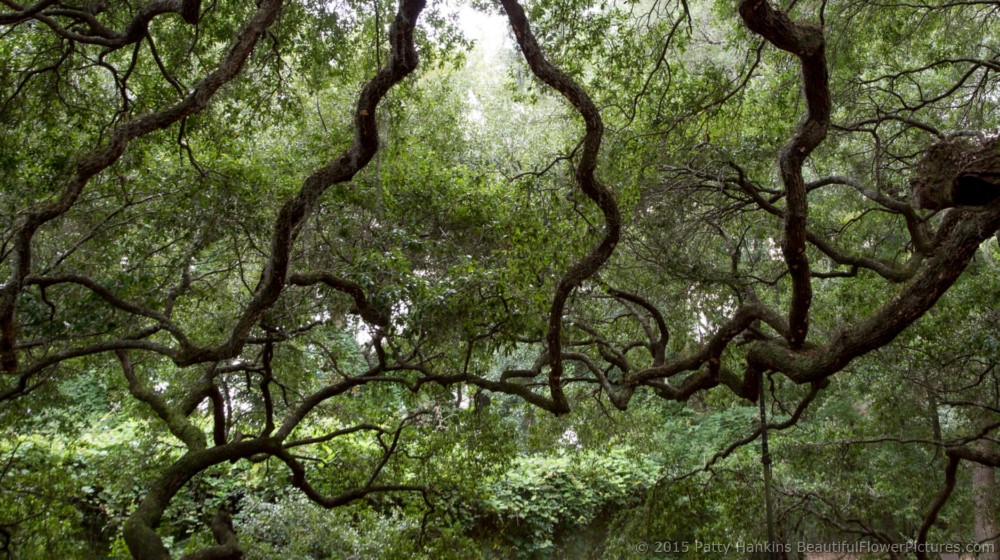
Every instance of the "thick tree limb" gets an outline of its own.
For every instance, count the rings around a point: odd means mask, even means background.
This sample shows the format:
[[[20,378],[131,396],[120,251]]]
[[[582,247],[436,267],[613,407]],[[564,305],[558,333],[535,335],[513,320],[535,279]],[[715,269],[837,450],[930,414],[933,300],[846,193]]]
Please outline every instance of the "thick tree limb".
[[[620,238],[621,220],[617,204],[611,191],[597,180],[595,173],[603,132],[603,123],[598,109],[584,89],[545,58],[533,34],[523,9],[516,0],[500,0],[522,53],[532,72],[541,80],[564,96],[582,116],[587,126],[581,156],[575,174],[578,186],[602,211],[605,223],[605,236],[584,258],[577,262],[564,274],[557,287],[550,310],[546,340],[550,358],[549,387],[557,414],[569,412],[569,405],[562,387],[562,325],[565,306],[571,292],[600,269],[610,258]]]
[[[239,545],[237,536],[234,529],[231,513],[219,507],[209,526],[218,545],[206,548],[185,556],[180,560],[242,560],[243,552]]]
[[[773,9],[766,0],[742,0],[739,9],[743,21],[750,30],[760,35],[777,47],[799,57],[808,111],[806,119],[799,124],[794,135],[782,148],[779,154],[779,162],[786,193],[786,207],[782,250],[793,284],[789,320],[788,342],[794,350],[804,345],[808,332],[812,291],[808,259],[806,252],[806,226],[808,214],[807,191],[802,172],[802,165],[811,152],[825,139],[830,120],[831,104],[823,31],[818,27],[793,22],[785,13]]]
[[[126,520],[123,531],[124,539],[133,557],[144,560],[172,560],[169,552],[155,530],[160,521],[167,506],[180,489],[197,474],[215,465],[228,461],[246,458],[263,453],[276,454],[281,452],[280,443],[270,438],[255,438],[225,445],[189,451],[166,469],[154,482],[135,510]],[[210,547],[205,554],[227,553],[231,554],[236,543],[234,536],[225,536],[225,543],[219,543],[222,548]],[[225,558],[228,556],[205,556],[201,558]]]
[[[935,252],[898,296],[894,297],[868,318],[842,326],[828,344],[801,352],[774,342],[758,342],[749,347],[748,362],[760,368],[780,371],[796,382],[803,383],[818,380],[838,372],[855,358],[887,344],[928,310],[956,281],[976,253],[980,244],[1000,229],[1000,201],[981,211],[953,210],[945,217],[934,240]]]

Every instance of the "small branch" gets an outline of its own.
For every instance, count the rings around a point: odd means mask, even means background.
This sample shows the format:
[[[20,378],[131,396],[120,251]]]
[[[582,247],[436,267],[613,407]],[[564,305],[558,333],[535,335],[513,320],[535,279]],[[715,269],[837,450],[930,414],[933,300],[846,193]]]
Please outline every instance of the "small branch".
[[[949,453],[948,458],[948,463],[945,470],[945,480],[944,485],[939,492],[925,517],[916,539],[916,555],[919,560],[927,560],[927,556],[924,550],[927,542],[927,537],[930,529],[936,520],[940,511],[947,502],[956,484],[956,478],[957,471],[960,461],[958,457]]]
[[[185,415],[169,406],[167,402],[157,393],[147,388],[137,377],[127,352],[123,350],[116,350],[115,354],[119,361],[127,381],[130,394],[138,400],[147,404],[166,424],[171,433],[180,440],[192,451],[197,451],[206,448],[205,434],[192,424]]]

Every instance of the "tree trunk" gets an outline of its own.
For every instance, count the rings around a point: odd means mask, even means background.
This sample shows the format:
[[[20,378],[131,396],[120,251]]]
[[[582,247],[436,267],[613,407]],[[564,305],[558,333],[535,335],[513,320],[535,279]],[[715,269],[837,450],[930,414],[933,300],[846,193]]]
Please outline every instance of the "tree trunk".
[[[994,468],[978,464],[972,464],[972,492],[974,516],[974,537],[976,542],[984,544],[989,543],[993,545],[993,550],[981,553],[977,556],[977,560],[1000,560],[1000,552],[996,549],[1000,543],[997,538],[998,533],[997,512],[997,497],[996,480]]]

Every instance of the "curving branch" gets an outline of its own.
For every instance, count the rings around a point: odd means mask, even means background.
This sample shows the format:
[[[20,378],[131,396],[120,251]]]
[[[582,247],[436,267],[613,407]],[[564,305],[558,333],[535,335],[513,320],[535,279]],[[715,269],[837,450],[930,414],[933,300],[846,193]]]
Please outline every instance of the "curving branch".
[[[126,336],[119,340],[93,344],[88,346],[78,347],[55,353],[37,360],[21,370],[14,385],[0,391],[0,402],[17,398],[30,392],[41,384],[47,371],[51,368],[63,362],[77,358],[119,350],[143,350],[169,357],[176,357],[176,353],[169,347],[145,339],[159,332],[155,327]]]
[[[378,148],[378,131],[375,115],[377,106],[390,89],[414,70],[418,61],[413,34],[417,18],[424,5],[423,0],[406,0],[401,3],[390,33],[391,55],[385,66],[363,87],[355,111],[355,139],[350,148],[306,179],[298,194],[286,203],[279,212],[272,238],[270,255],[254,294],[225,342],[215,347],[195,347],[159,313],[137,307],[114,297],[109,291],[79,277],[64,277],[48,280],[34,277],[33,282],[39,284],[70,282],[84,285],[121,309],[158,320],[181,343],[178,350],[157,347],[158,352],[168,356],[179,366],[224,360],[238,355],[247,341],[250,332],[265,312],[277,299],[285,286],[292,246],[303,222],[322,193],[332,185],[348,181],[370,162]],[[217,90],[237,75],[257,40],[280,10],[282,0],[272,0],[262,4],[220,66],[200,83],[186,100],[172,107],[120,125],[112,134],[109,143],[83,159],[78,166],[77,174],[57,201],[27,215],[18,233],[16,248],[16,264],[11,278],[0,289],[0,360],[8,374],[17,371],[15,301],[30,277],[32,236],[41,226],[67,212],[91,178],[117,160],[131,140],[171,124],[204,108]],[[360,287],[322,275],[315,280],[332,284],[355,297],[356,302],[365,302]],[[386,322],[387,314],[365,303],[359,307],[370,321]],[[22,391],[28,384],[25,378],[19,385]]]
[[[653,367],[640,371],[629,377],[628,382],[637,384],[654,380],[667,378],[686,371],[697,371],[705,364],[714,368],[720,365],[722,355],[732,340],[749,328],[754,322],[763,321],[780,333],[787,333],[788,326],[779,315],[769,308],[759,303],[747,305],[741,308],[698,349],[690,354],[673,359],[660,366]]]
[[[363,425],[352,429],[342,430],[333,433],[341,435],[367,429],[373,429],[379,435],[379,442],[383,449],[382,454],[363,486],[357,487],[333,496],[324,496],[309,483],[304,466],[291,453],[283,448],[274,455],[285,463],[292,474],[291,484],[302,491],[305,496],[315,503],[327,509],[343,506],[374,493],[393,492],[418,492],[426,497],[427,488],[419,485],[376,485],[375,482],[388,462],[398,451],[400,438],[403,430],[411,420],[423,412],[406,417],[393,432],[374,426]],[[392,433],[392,442],[386,445],[381,439],[381,435]]]
[[[901,292],[887,302],[871,316],[842,326],[825,345],[802,352],[773,341],[762,341],[751,345],[748,354],[748,362],[761,369],[780,371],[798,384],[818,380],[838,372],[854,359],[887,344],[931,308],[959,277],[975,255],[981,243],[993,236],[1000,227],[1000,202],[995,202],[983,210],[953,210],[943,220],[934,240],[935,252]]]
[[[272,234],[269,255],[251,300],[246,306],[227,340],[215,348],[205,348],[189,353],[177,363],[182,366],[224,359],[237,355],[243,347],[250,332],[266,311],[275,303],[282,292],[288,279],[291,251],[302,225],[323,193],[333,185],[349,181],[372,160],[379,148],[376,108],[389,91],[417,68],[418,60],[414,39],[414,31],[418,17],[425,5],[425,0],[402,0],[389,32],[390,56],[386,63],[361,91],[355,110],[354,123],[355,137],[350,147],[306,179],[297,194],[283,205],[279,211]]]
[[[669,330],[661,313],[657,307],[647,300],[639,295],[608,287],[607,290],[609,294],[621,300],[635,304],[646,310],[653,318],[659,333],[656,338],[650,330],[646,330],[650,340],[648,347],[653,360],[653,367],[663,365],[665,358],[666,347],[669,341]]]
[[[823,28],[794,22],[783,12],[773,9],[766,0],[742,0],[739,7],[740,14],[746,26],[778,48],[789,52],[799,57],[807,107],[807,116],[797,127],[795,134],[779,151],[779,161],[782,179],[785,187],[786,204],[782,250],[792,281],[792,298],[789,313],[788,342],[795,349],[801,348],[807,338],[812,291],[808,258],[806,252],[806,226],[808,214],[807,190],[802,170],[803,162],[825,138],[830,122],[831,104]]]
[[[564,96],[584,119],[586,127],[580,158],[574,176],[581,191],[601,209],[605,223],[604,236],[587,255],[565,272],[558,285],[550,308],[546,340],[550,371],[548,383],[556,414],[569,412],[569,405],[562,387],[562,324],[566,303],[572,291],[597,272],[610,258],[621,236],[621,217],[613,193],[595,177],[595,172],[603,134],[603,123],[599,111],[585,90],[570,77],[546,59],[535,38],[523,9],[517,0],[500,0],[523,55],[532,72],[541,80]]]
[[[371,160],[379,146],[375,112],[378,104],[391,88],[416,68],[417,60],[413,35],[417,17],[425,5],[423,0],[401,0],[399,10],[390,30],[391,54],[386,64],[366,85],[359,96],[355,114],[355,140],[349,149],[307,179],[297,195],[283,205],[276,221],[270,253],[253,298],[245,310],[227,342],[216,348],[189,350],[173,358],[180,365],[219,360],[239,353],[254,325],[259,322],[264,312],[275,302],[285,286],[291,248],[303,222],[322,193],[333,184],[349,180]],[[164,472],[125,524],[125,540],[134,557],[145,559],[168,560],[169,555],[155,529],[172,497],[192,476],[213,465],[264,454],[279,457],[288,464],[293,473],[293,483],[312,499],[319,497],[304,478],[304,470],[281,443],[311,410],[326,399],[358,385],[378,380],[374,376],[386,366],[382,360],[369,375],[348,379],[312,395],[291,412],[272,438],[273,420],[269,415],[263,436],[251,439],[235,439],[227,444],[216,432],[217,446],[209,448],[189,446],[189,451]],[[373,492],[424,489],[410,486],[375,486],[373,481],[397,448],[401,425],[365,487],[320,502],[330,507],[347,503]],[[199,552],[194,558],[229,558],[241,554],[235,538],[222,519],[212,524],[218,545]],[[189,411],[212,392],[211,372],[203,382],[195,385],[185,402],[184,409]],[[166,409],[166,405],[130,380],[130,386],[135,385],[135,392],[157,409]],[[355,302],[364,303],[361,291],[352,292],[345,283],[333,283],[357,297]],[[266,346],[263,355],[267,370],[271,359]],[[332,280],[321,275],[316,281]],[[128,361],[122,353],[123,368]],[[263,391],[269,381],[265,379]]]
[[[154,18],[166,14],[179,14],[187,24],[196,25],[200,22],[200,0],[155,0],[145,3],[134,13],[121,31],[110,29],[96,17],[107,8],[97,1],[81,7],[67,6],[57,1],[49,0],[42,0],[32,6],[24,7],[8,0],[3,3],[15,11],[0,14],[0,25],[15,25],[31,20],[35,20],[45,25],[62,38],[78,43],[102,46],[109,52],[141,41],[148,33],[148,27]]]
[[[912,278],[923,259],[924,253],[930,250],[929,234],[925,225],[910,207],[881,194],[876,194],[854,179],[842,177],[831,177],[808,183],[807,189],[818,188],[830,184],[845,184],[853,187],[867,197],[892,210],[900,213],[905,217],[917,252],[901,268],[874,258],[848,253],[838,248],[830,241],[820,236],[807,228],[805,234],[808,242],[837,264],[870,270],[892,282],[903,282]],[[743,192],[750,196],[756,205],[771,214],[786,219],[787,212],[762,196],[760,188],[748,180],[743,169],[733,163],[729,163],[737,172],[736,182]],[[902,206],[906,206],[907,210],[901,210]]]
[[[35,5],[25,7],[9,1],[5,1],[4,4],[14,9],[13,12],[0,13],[0,25],[9,25],[23,22],[33,17],[50,6],[56,4],[57,0],[39,0]]]
[[[190,422],[185,414],[169,405],[161,396],[144,385],[138,378],[127,352],[123,350],[116,350],[115,354],[119,361],[128,384],[128,388],[131,395],[138,400],[147,404],[167,426],[171,433],[185,444],[190,450],[200,450],[206,448],[206,443],[204,433]]]
[[[206,548],[181,558],[184,560],[242,560],[243,552],[239,545],[237,536],[234,529],[232,515],[220,506],[210,523],[210,528],[217,545]]]
[[[74,174],[63,187],[60,195],[55,200],[23,213],[15,235],[14,260],[11,273],[0,289],[0,365],[8,374],[18,370],[16,319],[16,302],[32,269],[33,238],[36,232],[44,225],[69,211],[92,178],[118,161],[132,141],[148,134],[168,127],[186,117],[198,113],[207,107],[211,99],[223,86],[237,77],[260,38],[276,19],[283,5],[283,0],[262,0],[254,13],[237,35],[232,45],[217,67],[200,82],[185,99],[171,106],[122,123],[112,130],[106,143],[80,158],[76,164]]]
[[[155,480],[140,503],[124,524],[123,537],[133,557],[145,560],[171,560],[171,555],[155,529],[162,518],[167,506],[180,489],[197,474],[213,466],[224,462],[247,458],[261,454],[275,455],[281,453],[280,443],[270,438],[255,438],[209,448],[189,451],[174,462]],[[223,558],[227,556],[211,556],[215,554],[239,552],[238,545],[235,541],[235,535],[229,535],[222,531],[223,541],[218,546],[205,549],[203,558]],[[213,523],[213,532],[219,541],[220,529]]]
[[[355,303],[355,305],[351,312],[355,312],[370,324],[381,327],[388,327],[390,317],[388,312],[373,305],[365,295],[363,288],[355,282],[340,278],[329,272],[299,273],[293,275],[288,279],[289,284],[299,286],[309,286],[321,283],[334,289],[351,296]]]
[[[86,288],[117,309],[132,314],[152,319],[158,322],[158,326],[171,333],[182,347],[187,348],[192,346],[191,342],[181,329],[171,322],[167,314],[143,307],[124,300],[115,295],[112,291],[87,277],[73,274],[67,274],[56,276],[29,276],[24,279],[24,286],[37,286],[42,289],[59,284],[75,284]]]
[[[961,460],[956,456],[949,454],[945,472],[945,480],[944,485],[939,492],[928,511],[920,528],[917,536],[915,549],[918,560],[926,560],[927,556],[925,550],[929,531],[935,522],[940,511],[947,502],[956,485],[957,480],[957,470]]]
[[[837,246],[831,240],[805,228],[806,241],[838,265],[869,270],[894,283],[905,282],[915,275],[926,254],[933,249],[931,236],[926,223],[911,206],[881,193],[877,193],[866,187],[861,182],[849,177],[833,176],[810,182],[806,186],[808,191],[829,185],[840,184],[850,186],[889,212],[902,215],[906,222],[915,251],[904,264],[898,265],[875,258],[851,253]],[[734,162],[728,160],[725,164],[736,172],[736,177],[721,178],[707,172],[685,168],[671,168],[676,172],[691,175],[712,185],[722,184],[723,188],[732,185],[736,187],[751,200],[756,207],[784,220],[788,212],[776,205],[783,193],[766,190],[748,178],[745,170]],[[829,277],[827,273],[810,272],[812,277]]]

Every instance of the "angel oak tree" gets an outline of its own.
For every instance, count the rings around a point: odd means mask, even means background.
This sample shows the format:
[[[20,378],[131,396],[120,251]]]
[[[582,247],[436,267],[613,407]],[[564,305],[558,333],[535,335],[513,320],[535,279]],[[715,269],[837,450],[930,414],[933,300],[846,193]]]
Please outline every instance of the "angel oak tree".
[[[389,428],[338,411],[368,387],[401,387],[418,394],[469,387],[516,398],[554,414],[570,413],[573,391],[593,391],[623,411],[640,392],[679,402],[717,388],[756,402],[766,374],[810,387],[784,428],[795,424],[826,383],[854,360],[887,345],[937,304],[1000,227],[996,147],[999,63],[995,2],[886,3],[746,0],[712,6],[687,3],[606,3],[504,0],[479,7],[505,16],[522,60],[512,65],[511,112],[561,97],[560,112],[535,128],[472,129],[470,109],[438,110],[466,95],[434,96],[421,89],[444,77],[461,78],[460,34],[439,5],[422,0],[364,3],[162,0],[135,3],[3,2],[0,18],[3,218],[0,274],[0,397],[13,435],[19,418],[50,407],[59,388],[88,369],[116,379],[182,445],[150,480],[124,525],[124,540],[135,559],[167,559],[171,553],[157,529],[169,505],[192,478],[226,462],[281,464],[293,487],[328,509],[382,493],[416,493],[433,503],[433,489],[390,472],[405,445],[404,429],[433,411],[413,405]],[[1000,454],[972,439],[939,442],[947,457],[946,483],[914,538],[921,544],[950,494],[960,463],[1000,466]],[[369,470],[328,472],[308,461],[309,448],[367,434],[372,441]],[[221,507],[209,526],[216,542],[184,558],[242,558],[228,510]],[[497,352],[514,347],[533,352],[534,361],[489,374]],[[540,165],[526,173],[517,158],[529,151]],[[994,413],[980,423],[982,439],[999,425]],[[350,333],[368,332],[353,355]],[[18,525],[2,526],[8,547]]]

